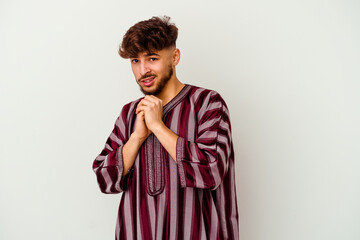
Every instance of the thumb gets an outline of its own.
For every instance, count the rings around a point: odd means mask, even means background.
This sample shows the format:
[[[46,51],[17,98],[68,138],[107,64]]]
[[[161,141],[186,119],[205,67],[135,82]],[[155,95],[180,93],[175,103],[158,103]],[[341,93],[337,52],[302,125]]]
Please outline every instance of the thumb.
[[[139,119],[140,120],[144,120],[144,115],[145,117],[144,111],[140,111],[137,115]]]

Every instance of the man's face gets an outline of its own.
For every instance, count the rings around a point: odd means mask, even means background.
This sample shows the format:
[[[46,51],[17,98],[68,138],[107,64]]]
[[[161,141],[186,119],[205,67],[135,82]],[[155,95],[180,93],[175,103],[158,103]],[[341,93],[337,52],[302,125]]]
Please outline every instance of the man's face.
[[[149,53],[147,52],[139,54],[137,58],[131,58],[131,64],[133,72],[140,89],[144,94],[149,95],[158,95],[162,90],[173,75],[172,50],[168,49],[158,51]]]

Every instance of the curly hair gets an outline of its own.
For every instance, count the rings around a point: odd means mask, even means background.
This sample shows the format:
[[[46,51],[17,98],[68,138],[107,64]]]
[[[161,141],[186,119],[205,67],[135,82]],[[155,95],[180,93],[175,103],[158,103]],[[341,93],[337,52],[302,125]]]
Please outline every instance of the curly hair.
[[[118,52],[121,57],[126,59],[127,58],[137,57],[139,53],[146,52],[158,51],[172,46],[176,46],[176,41],[178,34],[178,28],[172,23],[170,23],[170,17],[164,16],[163,18],[157,17],[153,17],[149,20],[141,21],[137,23],[128,30],[124,36]]]

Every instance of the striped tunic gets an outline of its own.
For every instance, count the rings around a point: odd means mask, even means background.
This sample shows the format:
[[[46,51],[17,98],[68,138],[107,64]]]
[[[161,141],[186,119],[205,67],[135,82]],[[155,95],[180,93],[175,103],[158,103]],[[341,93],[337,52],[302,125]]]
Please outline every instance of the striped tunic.
[[[183,89],[168,103],[163,108],[163,120],[166,126],[179,136],[176,146],[176,152],[177,164],[171,157],[153,134],[148,137],[141,147],[136,157],[134,164],[127,175],[122,176],[123,169],[122,148],[135,128],[136,118],[135,110],[140,99],[129,103],[124,106],[119,116],[102,152],[96,158],[93,163],[93,167],[101,192],[110,194],[122,192],[116,227],[116,239],[126,240],[137,239],[187,239],[199,240],[204,239],[239,239],[238,214],[235,183],[234,155],[229,114],[226,104],[217,92],[186,84]]]

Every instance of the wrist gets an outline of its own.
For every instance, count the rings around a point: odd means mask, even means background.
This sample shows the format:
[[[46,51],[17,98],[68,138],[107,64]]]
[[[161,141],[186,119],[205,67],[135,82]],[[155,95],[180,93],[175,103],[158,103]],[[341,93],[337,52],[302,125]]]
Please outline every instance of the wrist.
[[[165,125],[162,121],[158,123],[152,125],[150,130],[156,135],[163,130],[165,130],[163,129],[167,127]]]
[[[144,141],[145,141],[147,137],[143,137],[139,136],[136,132],[133,132],[130,136],[129,141],[133,141],[132,142],[137,144],[140,147]]]

